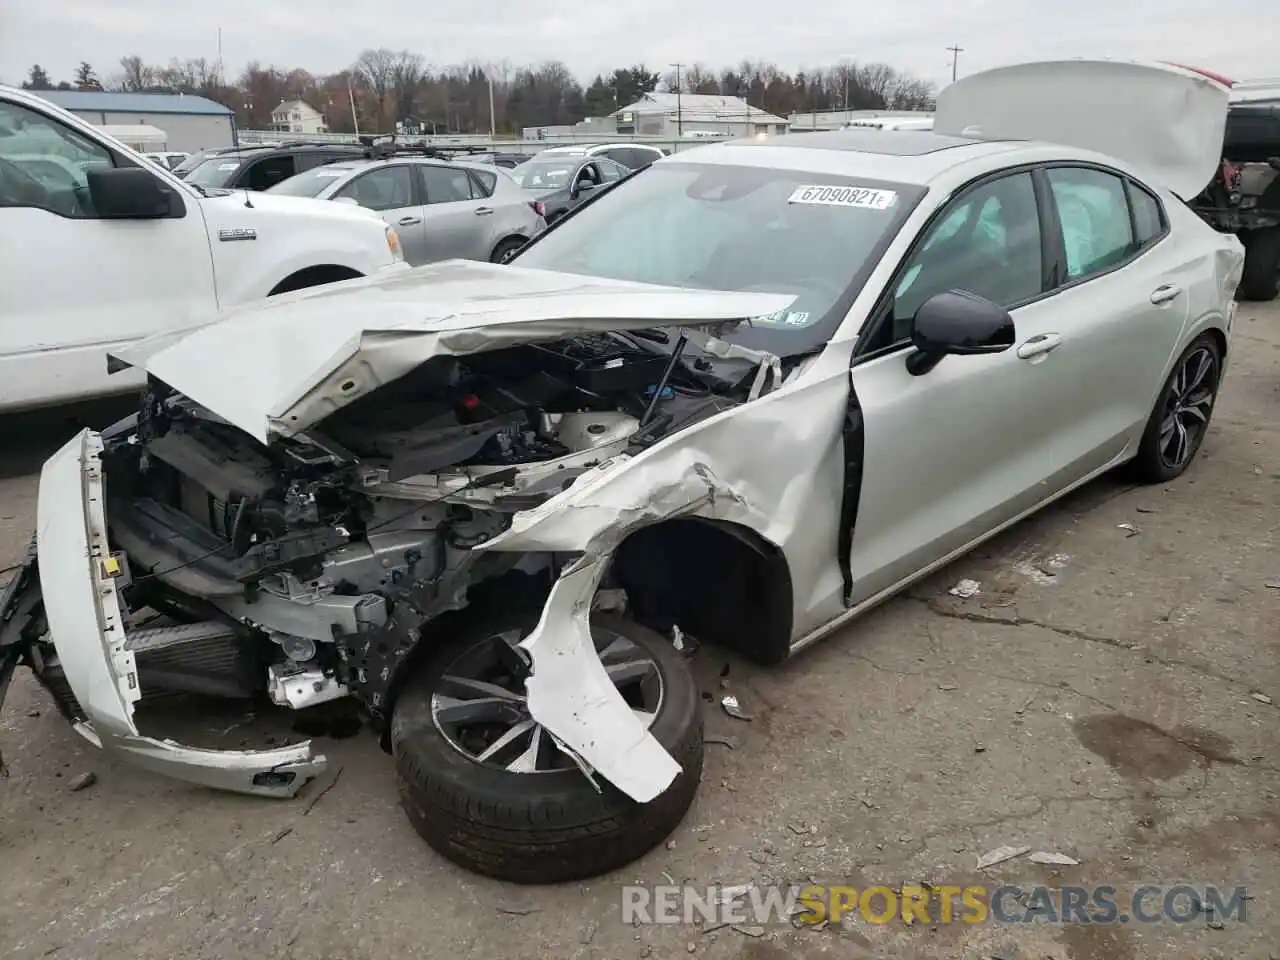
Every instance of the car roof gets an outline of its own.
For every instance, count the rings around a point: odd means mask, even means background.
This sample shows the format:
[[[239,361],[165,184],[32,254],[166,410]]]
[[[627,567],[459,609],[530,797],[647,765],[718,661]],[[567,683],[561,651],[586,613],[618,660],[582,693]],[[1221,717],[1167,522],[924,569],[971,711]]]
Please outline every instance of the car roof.
[[[892,131],[864,128],[736,140],[700,146],[687,152],[680,151],[660,162],[690,162],[769,167],[838,175],[850,175],[925,186],[948,170],[981,158],[1024,149],[1030,145],[1027,141],[973,139],[941,135],[925,131]],[[1064,155],[1078,152],[1065,149]]]

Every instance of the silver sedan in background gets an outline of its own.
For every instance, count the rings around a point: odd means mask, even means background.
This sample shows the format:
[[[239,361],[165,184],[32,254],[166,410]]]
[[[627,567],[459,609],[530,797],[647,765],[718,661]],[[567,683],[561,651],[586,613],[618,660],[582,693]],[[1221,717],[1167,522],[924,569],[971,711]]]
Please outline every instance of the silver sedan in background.
[[[547,225],[525,192],[504,172],[491,165],[448,162],[422,157],[397,157],[384,160],[359,160],[325,165],[289,178],[265,192],[356,203],[377,212],[397,232],[408,264],[415,265],[456,258],[504,263]]]

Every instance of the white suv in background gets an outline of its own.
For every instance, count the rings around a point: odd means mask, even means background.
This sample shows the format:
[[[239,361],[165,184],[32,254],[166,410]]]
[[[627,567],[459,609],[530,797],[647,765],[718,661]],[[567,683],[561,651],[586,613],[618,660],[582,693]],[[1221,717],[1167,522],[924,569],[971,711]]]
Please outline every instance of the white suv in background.
[[[577,157],[590,157],[604,156],[631,170],[640,169],[662,158],[666,155],[660,148],[651,145],[636,143],[616,143],[587,146],[575,146],[553,147],[539,152],[538,157],[572,156]]]
[[[187,184],[83,120],[26,91],[0,85],[0,353],[0,414],[134,389],[142,380],[135,370],[108,375],[107,354],[152,334],[176,331],[213,318],[221,309],[270,295],[406,267],[396,233],[374,213],[354,205],[202,188]]]

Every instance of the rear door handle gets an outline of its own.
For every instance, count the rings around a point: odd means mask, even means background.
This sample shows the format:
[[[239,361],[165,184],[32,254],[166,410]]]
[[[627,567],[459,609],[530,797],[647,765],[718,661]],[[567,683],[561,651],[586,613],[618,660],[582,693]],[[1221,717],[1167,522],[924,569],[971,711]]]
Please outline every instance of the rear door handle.
[[[480,207],[475,210],[475,214],[478,216],[488,215],[494,212],[493,208],[485,207]]]
[[[421,218],[408,216],[402,218],[398,221],[398,225],[403,226],[417,225],[422,222]]]
[[[1173,285],[1162,285],[1150,294],[1150,301],[1152,304],[1159,305],[1170,302],[1176,298],[1181,294],[1182,290],[1179,286]]]
[[[1021,359],[1032,359],[1046,355],[1062,344],[1063,340],[1061,336],[1055,333],[1034,335],[1018,347],[1017,356]]]

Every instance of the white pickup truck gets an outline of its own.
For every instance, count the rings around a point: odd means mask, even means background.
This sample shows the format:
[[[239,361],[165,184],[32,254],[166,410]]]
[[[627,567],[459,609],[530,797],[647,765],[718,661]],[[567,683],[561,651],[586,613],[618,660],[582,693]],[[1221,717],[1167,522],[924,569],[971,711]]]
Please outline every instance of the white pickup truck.
[[[298,198],[201,189],[184,183],[85,121],[28,92],[0,85],[0,414],[134,389],[141,379],[133,369],[108,375],[106,353],[147,336],[180,329],[211,319],[219,310],[257,298],[405,267],[397,235],[374,214],[358,206]]]

